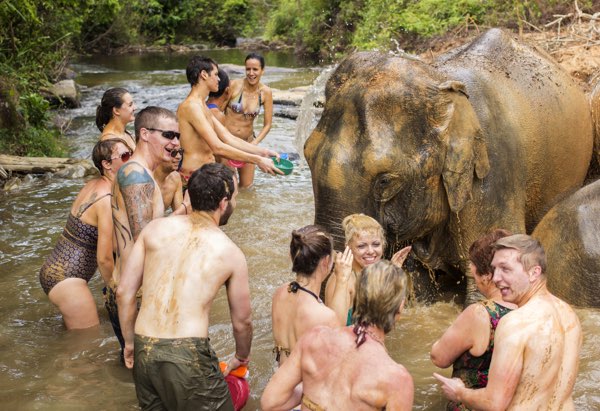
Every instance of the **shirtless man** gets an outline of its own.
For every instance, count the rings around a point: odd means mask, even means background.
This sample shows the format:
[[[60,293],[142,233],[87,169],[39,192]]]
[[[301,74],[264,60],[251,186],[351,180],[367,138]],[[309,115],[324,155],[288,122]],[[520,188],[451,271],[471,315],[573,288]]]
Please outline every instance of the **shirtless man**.
[[[434,373],[435,377],[441,382],[444,393],[450,400],[464,403],[469,409],[488,410],[575,410],[571,395],[577,374],[579,353],[582,341],[581,328],[578,318],[570,306],[550,293],[546,286],[546,259],[544,251],[538,241],[529,236],[520,234],[502,238],[496,242],[492,266],[494,270],[493,281],[501,291],[504,301],[515,303],[520,307],[504,316],[495,333],[495,346],[490,367],[487,387],[479,389],[466,389],[460,378],[450,379]]]
[[[251,144],[232,135],[212,114],[205,102],[210,91],[217,92],[219,87],[218,66],[211,58],[196,56],[191,59],[186,69],[187,78],[192,88],[189,94],[177,111],[177,115],[181,131],[181,144],[185,151],[184,157],[180,173],[185,180],[189,179],[193,171],[205,164],[215,162],[215,156],[256,164],[263,172],[283,174],[274,164],[270,157],[279,157],[276,152]]]
[[[167,162],[171,160],[171,151],[179,149],[179,130],[176,116],[172,111],[163,108],[150,106],[139,112],[135,119],[135,133],[137,146],[130,160],[120,168],[113,186],[112,206],[113,228],[113,241],[116,255],[116,259],[111,279],[105,290],[105,304],[114,330],[123,351],[124,343],[119,324],[115,293],[125,261],[131,252],[134,243],[145,225],[155,218],[164,216],[164,206],[160,190],[153,176],[153,172],[161,162]],[[186,213],[183,207],[175,213]]]
[[[178,171],[179,165],[183,155],[183,148],[171,150],[171,157],[170,161],[161,163],[154,171],[153,175],[160,189],[165,209],[165,211],[170,208],[174,211],[181,207],[183,203],[183,191],[182,182]]]
[[[414,392],[413,379],[405,368],[390,358],[384,344],[385,335],[391,331],[399,316],[404,303],[407,279],[402,269],[387,261],[383,260],[365,268],[359,276],[357,283],[352,326],[341,328],[318,326],[304,334],[297,343],[290,356],[276,372],[267,385],[261,399],[262,411],[289,410],[297,404],[302,403],[302,410],[385,410],[412,410]]]
[[[188,187],[193,212],[189,215],[157,219],[148,224],[136,242],[121,279],[117,294],[120,318],[125,339],[125,365],[133,369],[137,395],[142,410],[157,409],[233,410],[227,385],[219,369],[218,359],[210,346],[208,337],[209,315],[212,303],[221,286],[225,284],[236,346],[235,353],[229,361],[225,373],[249,362],[252,336],[251,312],[247,266],[244,254],[218,227],[226,223],[236,207],[237,185],[231,170],[218,162],[205,165],[191,175]],[[136,322],[136,293],[143,283],[144,296]]]

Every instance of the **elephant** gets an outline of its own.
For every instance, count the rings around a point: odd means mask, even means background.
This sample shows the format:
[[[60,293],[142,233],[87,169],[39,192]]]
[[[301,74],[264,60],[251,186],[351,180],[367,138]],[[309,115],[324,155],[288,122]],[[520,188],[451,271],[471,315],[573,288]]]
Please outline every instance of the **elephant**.
[[[555,205],[542,219],[533,231],[532,236],[540,241],[545,250],[547,258],[547,285],[551,292],[569,303],[577,306],[600,307],[600,179],[579,189],[572,195]]]
[[[548,209],[584,183],[592,155],[593,135],[590,105],[582,89],[547,54],[519,42],[500,29],[490,29],[468,44],[444,55],[430,65],[411,55],[400,56],[376,52],[357,52],[342,60],[327,82],[322,117],[304,144],[304,155],[310,168],[315,202],[315,222],[332,232],[338,249],[344,243],[340,223],[347,214],[361,212],[376,218],[383,226],[392,249],[412,243],[412,256],[431,271],[464,276],[468,271],[468,248],[475,239],[495,228],[504,228],[515,233],[530,232]]]

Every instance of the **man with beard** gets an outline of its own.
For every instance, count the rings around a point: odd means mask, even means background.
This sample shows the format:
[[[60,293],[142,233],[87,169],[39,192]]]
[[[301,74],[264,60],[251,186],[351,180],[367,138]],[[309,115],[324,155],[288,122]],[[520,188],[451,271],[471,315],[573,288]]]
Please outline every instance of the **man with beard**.
[[[191,214],[153,220],[142,231],[125,266],[117,293],[120,319],[125,340],[125,365],[133,369],[137,396],[142,410],[159,409],[233,410],[232,402],[224,376],[219,369],[218,359],[209,344],[208,331],[211,305],[220,287],[225,283],[236,347],[235,352],[227,364],[224,374],[249,362],[252,334],[252,327],[247,265],[244,254],[218,227],[226,223],[236,206],[237,184],[232,171],[220,163],[210,163],[193,172],[188,187],[192,210]],[[144,297],[136,320],[136,292],[143,285]]]

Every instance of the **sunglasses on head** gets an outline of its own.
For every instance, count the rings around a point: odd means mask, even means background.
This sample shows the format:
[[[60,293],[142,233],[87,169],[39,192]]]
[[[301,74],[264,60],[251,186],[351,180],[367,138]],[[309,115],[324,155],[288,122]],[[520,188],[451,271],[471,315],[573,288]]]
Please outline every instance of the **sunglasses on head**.
[[[161,135],[165,138],[171,140],[175,138],[180,138],[180,133],[178,132],[168,130],[164,130],[153,128],[146,128],[147,130],[161,132]]]
[[[111,161],[120,158],[123,162],[127,162],[131,157],[132,156],[132,152],[131,151],[127,151],[115,157],[111,157],[110,160]]]
[[[177,157],[179,155],[183,156],[184,150],[183,148],[178,148],[180,149],[174,149],[170,152],[170,156],[173,158]]]

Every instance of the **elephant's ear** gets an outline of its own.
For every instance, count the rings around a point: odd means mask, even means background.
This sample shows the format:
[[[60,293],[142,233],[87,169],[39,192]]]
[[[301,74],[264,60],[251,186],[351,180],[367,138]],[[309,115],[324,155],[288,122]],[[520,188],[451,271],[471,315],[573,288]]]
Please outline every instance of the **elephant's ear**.
[[[441,141],[446,145],[446,156],[442,176],[450,207],[453,212],[459,212],[472,197],[472,191],[474,171],[479,179],[483,178],[488,174],[490,167],[486,144],[483,138],[479,121],[473,108],[469,101],[466,89],[463,83],[456,81],[450,81],[439,84],[438,88],[443,95],[439,106],[441,123],[437,127]]]

